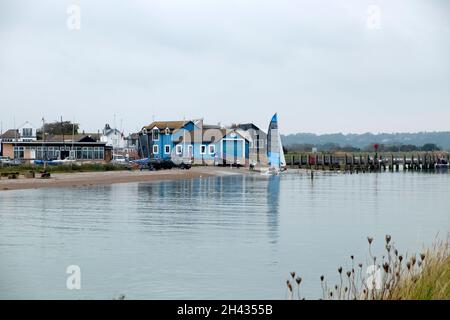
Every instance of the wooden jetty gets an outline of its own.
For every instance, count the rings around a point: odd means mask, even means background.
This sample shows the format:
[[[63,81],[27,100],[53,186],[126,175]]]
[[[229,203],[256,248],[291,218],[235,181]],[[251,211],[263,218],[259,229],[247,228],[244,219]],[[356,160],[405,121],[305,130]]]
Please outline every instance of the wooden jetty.
[[[380,155],[376,153],[356,154],[308,153],[298,153],[296,154],[290,154],[286,155],[286,165],[292,167],[306,169],[329,171],[343,171],[353,173],[380,172],[381,171],[434,171],[441,168],[442,164],[448,164],[450,159],[450,153],[443,154],[429,153],[405,154],[384,154]]]

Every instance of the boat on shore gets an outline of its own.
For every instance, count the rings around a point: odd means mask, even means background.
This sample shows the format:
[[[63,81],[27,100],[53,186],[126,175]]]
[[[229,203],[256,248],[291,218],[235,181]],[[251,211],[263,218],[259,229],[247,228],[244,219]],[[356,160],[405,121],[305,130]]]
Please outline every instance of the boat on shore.
[[[38,159],[33,161],[33,164],[38,165],[57,165],[72,164],[76,162],[74,159],[66,158],[67,159],[62,159],[46,160],[42,160]]]
[[[439,158],[435,166],[437,170],[443,170],[441,171],[448,170],[449,168],[449,164],[447,160],[443,158]]]
[[[276,112],[270,121],[267,136],[267,147],[268,167],[260,169],[261,174],[266,175],[277,175],[286,170],[286,162],[281,139],[278,126],[278,117]]]

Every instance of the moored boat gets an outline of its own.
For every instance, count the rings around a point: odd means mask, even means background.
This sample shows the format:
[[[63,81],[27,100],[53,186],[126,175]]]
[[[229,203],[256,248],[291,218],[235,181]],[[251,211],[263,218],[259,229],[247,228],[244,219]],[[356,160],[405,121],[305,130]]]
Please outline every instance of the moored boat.
[[[278,117],[276,112],[272,118],[269,124],[268,132],[267,137],[267,150],[268,164],[268,168],[264,168],[260,170],[262,174],[267,175],[277,175],[281,172],[286,170],[286,163],[281,138],[279,131],[278,124]]]
[[[437,161],[436,166],[435,166],[437,170],[448,170],[449,168],[449,164],[447,160],[443,158],[439,158]]]

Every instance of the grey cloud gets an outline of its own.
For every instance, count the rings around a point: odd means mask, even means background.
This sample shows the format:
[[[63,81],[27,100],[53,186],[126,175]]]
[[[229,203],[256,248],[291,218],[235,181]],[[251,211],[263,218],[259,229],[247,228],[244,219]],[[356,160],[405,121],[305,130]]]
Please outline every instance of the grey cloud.
[[[11,126],[14,115],[17,123],[29,120],[36,123],[43,116],[50,119],[75,117],[86,130],[96,131],[106,122],[111,122],[115,113],[122,120],[126,130],[135,130],[151,121],[153,112],[160,119],[204,117],[206,121],[227,123],[253,121],[265,128],[272,113],[278,110],[283,132],[336,132],[448,130],[445,119],[450,117],[450,88],[449,3],[444,1],[377,1],[382,11],[382,28],[375,32],[365,27],[366,9],[373,1],[224,1],[140,1],[28,1],[2,1],[0,9],[0,99],[1,119],[5,126]],[[65,25],[67,5],[79,2],[82,12],[81,30],[70,32]],[[424,123],[423,112],[432,107],[441,115]]]

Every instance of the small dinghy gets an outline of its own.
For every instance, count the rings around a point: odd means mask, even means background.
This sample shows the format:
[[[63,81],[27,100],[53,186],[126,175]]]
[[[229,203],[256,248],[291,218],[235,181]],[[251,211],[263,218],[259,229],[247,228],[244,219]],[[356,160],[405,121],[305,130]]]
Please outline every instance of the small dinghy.
[[[275,113],[272,118],[269,124],[268,132],[267,137],[267,150],[268,164],[268,168],[261,169],[261,174],[266,175],[277,175],[286,170],[286,162],[280,135],[278,127],[278,120],[277,113]]]

